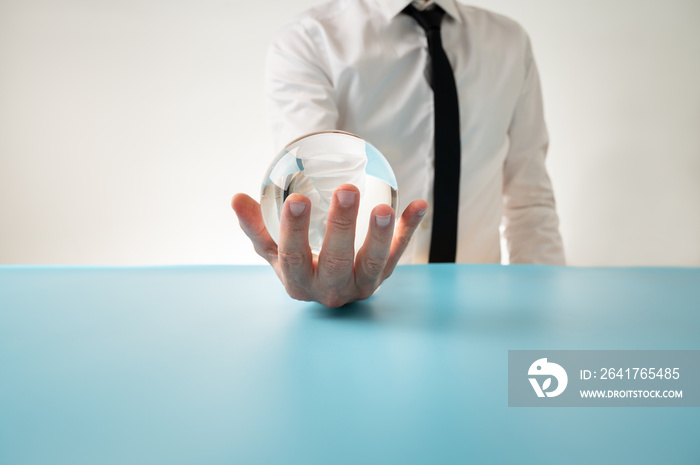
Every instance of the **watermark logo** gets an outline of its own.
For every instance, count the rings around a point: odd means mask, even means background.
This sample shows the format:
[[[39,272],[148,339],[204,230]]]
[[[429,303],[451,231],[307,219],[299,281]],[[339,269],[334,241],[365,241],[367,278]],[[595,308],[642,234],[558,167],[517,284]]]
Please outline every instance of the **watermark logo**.
[[[546,350],[508,350],[508,406],[545,408],[562,407],[700,407],[700,350]]]
[[[528,371],[529,380],[538,397],[555,397],[560,395],[565,390],[568,383],[568,377],[566,372],[563,367],[555,363],[548,362],[546,358],[541,358],[532,363]],[[556,378],[556,388],[550,391],[548,391],[552,385],[552,378]],[[538,378],[543,378],[543,384],[539,385]]]

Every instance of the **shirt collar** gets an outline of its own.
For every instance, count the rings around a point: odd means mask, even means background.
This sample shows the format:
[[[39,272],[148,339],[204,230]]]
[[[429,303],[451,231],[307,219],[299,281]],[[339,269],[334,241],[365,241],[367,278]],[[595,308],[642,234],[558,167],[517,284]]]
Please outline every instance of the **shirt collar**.
[[[388,21],[397,16],[408,4],[412,3],[412,0],[375,0],[375,2]],[[458,23],[462,23],[462,19],[456,4],[456,0],[432,0],[430,2],[438,5],[450,16],[455,19]]]

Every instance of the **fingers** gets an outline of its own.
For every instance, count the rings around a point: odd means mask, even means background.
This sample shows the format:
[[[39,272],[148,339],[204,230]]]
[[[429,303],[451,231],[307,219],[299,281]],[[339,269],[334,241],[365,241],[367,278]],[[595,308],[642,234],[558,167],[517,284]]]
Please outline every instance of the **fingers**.
[[[381,282],[390,254],[390,250],[394,228],[394,211],[387,205],[379,205],[372,210],[370,225],[365,241],[356,258],[355,271],[355,281],[360,293],[359,299],[364,299],[370,297]]]
[[[414,232],[422,220],[428,208],[428,203],[423,200],[414,200],[404,211],[396,227],[396,233],[392,241],[390,254],[382,279],[386,279],[393,271],[401,256],[405,250]]]
[[[260,209],[260,205],[254,200],[246,194],[236,194],[232,200],[232,207],[236,214],[242,229],[252,242],[257,253],[262,257],[272,264],[277,257],[277,246],[269,234],[265,226]]]
[[[290,296],[296,299],[304,300],[308,298],[307,291],[311,287],[313,276],[313,261],[308,238],[311,204],[308,198],[300,194],[292,194],[287,199],[284,204],[280,220],[280,232],[278,250],[279,269],[281,273],[281,277]]]
[[[359,189],[351,184],[344,184],[336,189],[331,202],[322,249],[319,254],[318,267],[319,284],[332,294],[334,290],[345,286],[352,280],[354,261],[354,247],[355,227],[359,204]]]

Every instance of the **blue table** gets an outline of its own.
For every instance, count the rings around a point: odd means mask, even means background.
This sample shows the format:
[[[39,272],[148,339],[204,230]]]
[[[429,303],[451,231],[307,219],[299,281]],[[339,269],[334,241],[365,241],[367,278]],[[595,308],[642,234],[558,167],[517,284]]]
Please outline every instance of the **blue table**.
[[[700,410],[693,408],[508,408],[507,363],[509,349],[700,349],[700,269],[592,269],[526,266],[401,266],[372,299],[336,310],[290,300],[267,267],[166,267],[144,268],[57,267],[0,267],[0,464],[283,464],[612,463],[700,463]]]

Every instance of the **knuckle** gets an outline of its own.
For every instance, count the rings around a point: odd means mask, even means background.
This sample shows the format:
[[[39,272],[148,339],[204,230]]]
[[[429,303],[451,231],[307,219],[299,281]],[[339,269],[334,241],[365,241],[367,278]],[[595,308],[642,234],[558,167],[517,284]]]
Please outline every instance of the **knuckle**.
[[[390,244],[393,237],[393,232],[391,229],[387,228],[387,230],[383,231],[376,232],[374,233],[374,237],[382,243],[385,243]]]
[[[338,231],[347,232],[354,231],[355,225],[355,221],[354,219],[341,216],[335,216],[331,218],[328,218],[327,227],[330,227],[334,230]]]
[[[321,304],[327,307],[332,308],[336,308],[340,307],[348,301],[339,295],[340,294],[333,293],[325,295],[319,300]]]
[[[362,263],[365,270],[368,274],[377,275],[381,273],[384,269],[387,263],[387,258],[365,258]]]
[[[292,221],[284,221],[284,228],[288,234],[293,235],[298,234],[305,233],[306,229],[305,223],[301,221],[291,220]]]
[[[407,235],[403,235],[398,237],[398,242],[401,247],[407,247],[411,240],[411,236]]]
[[[324,265],[327,270],[332,273],[339,272],[344,272],[352,268],[354,262],[352,258],[345,257],[339,256],[327,256]]]
[[[376,289],[376,287],[367,287],[362,289],[361,289],[359,293],[358,300],[363,300],[367,299],[373,295]]]
[[[257,245],[257,243],[254,247],[255,252],[260,256],[266,259],[268,259],[271,255],[275,255],[278,251],[274,248],[276,247],[269,246],[265,246]]]
[[[250,226],[239,222],[240,225],[246,235],[252,240],[256,240],[262,237],[266,229],[264,226],[260,226],[256,229],[254,229]]]
[[[292,299],[302,301],[308,301],[309,299],[308,293],[306,291],[295,285],[285,284],[285,289],[287,293]]]
[[[306,258],[304,253],[299,251],[292,251],[278,250],[278,257],[280,261],[285,267],[290,268],[300,268],[305,264]]]

